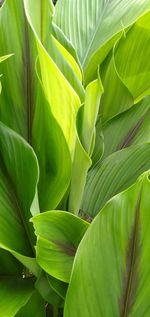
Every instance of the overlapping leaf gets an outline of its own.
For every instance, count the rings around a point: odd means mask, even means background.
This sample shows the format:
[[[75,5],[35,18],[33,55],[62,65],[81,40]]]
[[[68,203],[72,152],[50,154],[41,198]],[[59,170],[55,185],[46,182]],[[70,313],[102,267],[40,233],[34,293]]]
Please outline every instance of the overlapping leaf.
[[[0,249],[0,315],[1,317],[5,316],[9,316],[13,317],[20,308],[26,304],[32,295],[34,288],[34,280],[32,279],[26,280],[28,279],[23,279],[24,271],[24,269],[21,263],[20,263],[7,251]]]
[[[110,119],[132,107],[134,103],[134,101],[132,95],[125,85],[119,77],[115,67],[114,56],[113,54],[110,54],[109,58],[105,61],[102,67],[102,80],[104,88],[104,93],[102,97],[99,115],[103,123],[109,121]]]
[[[99,162],[90,170],[85,188],[81,209],[86,213],[88,213],[92,216],[96,215],[108,200],[118,193],[132,185],[135,182],[139,175],[150,168],[150,143],[144,143],[139,145],[135,145],[130,147],[116,152],[107,157],[104,161]]]
[[[72,277],[67,295],[64,317],[79,316],[93,317],[97,316],[114,317],[124,316],[135,317],[143,316],[148,317],[150,313],[149,301],[150,291],[149,279],[150,271],[149,263],[150,259],[149,228],[150,219],[149,215],[150,193],[150,182],[147,173],[138,179],[135,185],[124,192],[114,197],[103,209],[95,219],[85,235],[81,243],[77,252],[74,264]],[[80,287],[77,286],[80,280]]]
[[[99,139],[99,134],[103,128],[103,132],[105,143],[104,151],[102,159],[106,158],[108,156],[114,152],[130,146],[134,144],[139,144],[149,142],[150,138],[149,128],[150,110],[150,97],[148,96],[142,101],[133,107],[129,110],[117,116],[105,124],[103,125],[99,120],[96,128],[97,133],[96,142],[94,151],[92,159],[93,165],[100,160],[99,147],[101,150],[101,145]]]
[[[42,44],[42,40],[40,39],[40,35],[38,31],[38,24],[34,22],[34,17],[33,4],[26,0],[24,2],[25,4],[26,14],[31,27],[34,33],[37,45],[38,52],[39,56],[39,60],[42,84],[45,95],[48,100],[51,107],[51,111],[53,115],[56,119],[62,129],[70,150],[72,157],[74,152],[76,134],[75,123],[75,117],[80,105],[80,99],[58,68],[51,57],[47,53]],[[40,11],[40,0],[39,3],[38,7]],[[52,72],[53,78],[51,75]]]
[[[86,80],[89,81],[95,73],[98,65],[100,62],[106,55],[113,45],[117,35],[125,28],[135,22],[138,18],[150,9],[150,5],[149,0],[144,1],[136,0],[115,0],[111,1],[93,0],[95,1],[87,0],[80,1],[78,0],[58,0],[56,7],[56,13],[54,19],[56,23],[64,32],[71,41],[77,51],[86,76]]]
[[[14,278],[7,278],[9,279],[0,280],[0,316],[3,317],[5,316],[10,317],[14,317],[16,314],[20,309],[22,307],[28,302],[33,292],[33,281],[29,280],[22,280]]]
[[[37,260],[40,265],[47,273],[60,280],[64,282],[69,282],[72,267],[75,254],[78,246],[84,234],[88,227],[88,223],[81,219],[69,213],[61,211],[49,211],[51,212],[46,212],[32,218],[33,223],[35,228],[35,232],[38,238],[37,241],[36,252]]]
[[[87,176],[88,171],[91,165],[91,160],[90,158],[94,141],[95,126],[98,113],[99,109],[100,101],[103,90],[102,84],[100,78],[92,82],[88,85],[86,89],[85,100],[84,106],[80,109],[77,118],[77,126],[78,136],[76,142],[74,158],[72,170],[72,175],[70,188],[68,208],[70,211],[74,211],[74,213],[78,214],[83,194]]]
[[[40,168],[39,193],[40,206],[43,211],[50,208],[55,208],[63,196],[67,188],[70,181],[70,173],[71,163],[69,151],[62,131],[57,122],[53,117],[49,104],[43,92],[35,71],[35,65],[38,53],[36,48],[34,36],[28,25],[24,10],[23,1],[14,0],[13,4],[11,0],[6,0],[4,5],[0,11],[0,54],[13,52],[14,56],[4,63],[2,69],[3,75],[3,89],[0,101],[0,118],[3,122],[23,136],[28,142],[32,144],[38,157]],[[44,26],[42,30],[42,24],[38,24],[38,31],[43,30],[42,37],[46,46],[50,35],[49,31],[51,24],[51,8],[50,1],[42,2],[43,11],[37,11],[41,2],[34,2],[37,16],[34,15],[35,22],[42,20]],[[56,157],[62,157],[58,161]],[[41,12],[41,19],[38,13]]]
[[[63,301],[62,299],[50,284],[48,280],[48,276],[44,271],[40,271],[42,272],[39,275],[37,281],[36,279],[35,287],[44,300],[54,306],[58,307],[62,306]]]
[[[104,152],[103,159],[109,155],[114,152],[130,146],[134,144],[141,144],[150,141],[149,123],[150,119],[150,98],[148,95],[144,100],[133,107],[129,110],[110,121],[103,127],[103,130],[105,142],[105,148]]]
[[[45,303],[41,296],[40,295],[35,289],[31,297],[28,302],[24,305],[16,315],[16,317],[22,317],[33,316],[42,317],[46,317],[45,307]]]
[[[11,250],[26,256],[33,256],[34,254],[33,247],[35,242],[35,238],[32,226],[29,222],[31,215],[30,209],[33,201],[36,193],[36,189],[38,178],[38,167],[36,158],[31,147],[20,137],[16,133],[9,129],[0,122],[0,202],[1,206],[0,211],[0,246],[5,249]],[[38,209],[34,211],[38,214]]]
[[[150,62],[149,58],[150,50],[150,13],[148,13],[139,19],[127,34],[127,38],[122,38],[116,50],[115,57],[115,64],[120,77],[129,90],[133,96],[135,103],[139,101],[145,96],[150,93]]]

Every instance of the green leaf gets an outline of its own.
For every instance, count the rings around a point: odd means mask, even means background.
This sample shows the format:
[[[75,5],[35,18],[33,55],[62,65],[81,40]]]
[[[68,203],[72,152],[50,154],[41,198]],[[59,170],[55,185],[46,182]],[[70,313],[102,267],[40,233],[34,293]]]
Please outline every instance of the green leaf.
[[[25,268],[25,269],[29,274],[29,275],[38,277],[40,273],[40,269],[39,265],[38,265],[35,257],[31,257],[25,256],[17,252],[13,251],[10,248],[9,250],[16,259],[21,263],[22,263]]]
[[[50,105],[52,113],[56,120],[60,126],[63,132],[70,150],[71,156],[73,157],[75,145],[76,135],[76,131],[75,120],[77,112],[80,106],[80,100],[78,96],[57,66],[51,57],[44,48],[38,33],[37,26],[34,22],[34,15],[33,6],[31,6],[31,2],[27,0],[24,0],[26,15],[35,37],[39,58],[40,71],[41,75],[40,74],[41,82],[43,87],[44,93]],[[59,106],[63,104],[63,108]],[[50,75],[53,74],[53,76]]]
[[[90,151],[91,146],[92,142],[92,139],[99,110],[100,100],[103,93],[103,87],[100,78],[92,82],[87,86],[86,91],[85,99],[85,103],[83,111],[83,118],[81,136],[81,141],[83,145],[88,154]]]
[[[104,93],[102,96],[99,114],[100,118],[104,124],[105,121],[106,122],[120,113],[121,113],[133,106],[134,102],[133,98],[130,92],[124,84],[119,77],[115,67],[114,56],[114,52],[113,55],[111,53],[107,60],[105,60],[102,66],[101,71],[101,75],[104,89]]]
[[[50,55],[48,55],[44,48],[40,39],[40,35],[38,31],[37,23],[34,23],[33,8],[30,3],[30,2],[26,0],[25,3],[26,14],[29,22],[34,34],[37,43],[37,47],[39,54],[39,61],[41,77],[41,81],[43,86],[44,92],[51,106],[51,110],[53,115],[63,131],[65,137],[70,150],[70,153],[73,160],[72,177],[70,194],[69,201],[69,210],[76,212],[79,208],[80,203],[82,196],[83,189],[85,184],[85,179],[91,162],[89,158],[82,147],[78,138],[76,128],[76,116],[80,106],[80,101],[78,97],[75,92],[66,80],[61,72],[59,71]],[[100,83],[95,82],[92,86],[96,85],[97,89],[95,89],[93,101],[94,105],[93,110],[93,120],[90,124],[91,132],[89,129],[90,139],[92,138],[93,131],[97,113],[97,110],[101,93]],[[71,61],[72,66],[76,68],[76,70],[79,74],[79,68],[77,70],[77,65],[73,64],[71,56],[67,52],[62,46],[61,49],[69,62]],[[78,192],[75,194],[74,192],[77,176],[82,173],[82,179],[78,187]],[[90,104],[90,99],[89,94],[86,101],[87,109]],[[73,197],[79,197],[76,202]],[[59,106],[63,103],[63,109]],[[55,76],[52,79],[51,73]],[[56,43],[59,47],[60,50],[60,44]],[[79,167],[77,172],[76,167]],[[80,160],[80,166],[79,163],[79,158]],[[83,133],[85,134],[85,130]]]
[[[31,217],[31,213],[30,209],[36,193],[36,189],[38,178],[38,166],[36,157],[32,149],[25,140],[1,123],[0,124],[0,220],[0,246],[7,250],[16,252],[26,256],[34,256],[34,246],[35,238],[33,228],[29,222],[29,218]],[[38,209],[33,214],[39,213]]]
[[[63,132],[51,112],[51,107],[44,94],[35,69],[35,65],[38,53],[36,46],[34,34],[28,25],[25,15],[23,1],[17,0],[14,1],[6,0],[0,11],[0,27],[1,31],[0,36],[0,55],[12,52],[15,54],[3,64],[2,62],[3,82],[3,88],[0,103],[0,119],[8,126],[20,134],[33,146],[38,158],[40,168],[39,191],[39,199],[40,207],[42,211],[56,207],[64,195],[67,188],[70,182],[70,178],[71,160],[69,150]],[[52,13],[50,1],[31,1],[34,6],[34,21],[38,27],[38,33],[41,30],[43,40],[46,47],[48,46],[50,36],[49,32],[51,25],[51,17]],[[58,94],[62,95],[62,91]],[[59,161],[55,159],[59,157]]]
[[[12,56],[14,54],[7,54],[9,55],[1,56],[0,59],[0,63],[5,60]]]
[[[10,54],[8,55],[7,55],[0,57],[0,63],[7,59],[8,58],[14,54]],[[2,87],[1,84],[1,80],[0,82],[0,95],[1,93]],[[0,73],[0,78],[2,76]]]
[[[56,7],[56,12],[54,18],[55,23],[60,27],[72,43],[77,51],[83,68],[89,83],[92,74],[96,72],[98,64],[100,63],[100,56],[104,47],[105,55],[110,50],[116,40],[116,36],[123,30],[134,23],[136,20],[146,12],[150,10],[150,5],[149,0],[142,1],[138,0],[114,0],[110,1],[94,0],[82,0],[82,5],[80,0],[58,0]],[[108,47],[104,46],[107,42]]]
[[[91,166],[91,160],[89,156],[85,150],[84,149],[80,141],[79,136],[76,140],[74,159],[72,166],[72,173],[71,182],[69,190],[68,210],[71,212],[75,213],[76,215],[78,214],[83,195],[85,185],[88,171],[90,166]],[[80,111],[79,114],[80,116]]]
[[[23,279],[24,273],[24,269],[22,265],[7,251],[0,249],[0,316],[2,317],[6,316],[9,317],[9,316],[13,317],[19,309],[23,306],[24,306],[31,296],[33,291],[33,282],[35,282],[31,279],[29,280]]]
[[[88,171],[90,166],[91,166],[91,162],[90,158],[92,150],[93,144],[93,139],[95,131],[95,126],[99,108],[100,101],[103,90],[102,84],[100,78],[92,82],[87,86],[85,96],[85,103],[83,107],[79,109],[77,120],[77,125],[78,137],[76,141],[76,144],[73,164],[72,169],[72,175],[70,188],[68,208],[69,211],[73,211],[76,214],[78,214],[83,194],[87,176]]]
[[[150,13],[148,13],[137,21],[128,33],[126,38],[122,38],[116,50],[115,57],[115,62],[118,73],[122,80],[129,90],[133,96],[136,103],[142,99],[142,98],[150,93],[150,62],[149,58],[150,52]]]
[[[4,4],[0,10],[0,31],[1,29],[0,38],[0,55],[10,54],[10,52],[15,55],[10,58],[5,62],[1,64],[1,71],[3,74],[2,83],[3,81],[3,88],[1,96],[0,111],[0,120],[6,124],[27,139],[29,138],[29,114],[28,116],[29,108],[29,83],[27,83],[27,79],[31,74],[28,67],[30,63],[25,67],[24,65],[29,57],[29,53],[27,48],[28,44],[26,35],[27,31],[24,17],[23,6],[23,2],[16,0],[14,1],[6,0]],[[28,77],[27,74],[27,68],[28,70]],[[10,36],[11,33],[14,36]],[[31,76],[30,79],[31,82]]]
[[[29,316],[34,317],[46,317],[45,307],[45,303],[44,301],[38,292],[35,290],[29,300],[20,310],[16,315],[16,317],[25,317]]]
[[[49,0],[45,0],[43,1],[39,0],[37,1],[33,0],[32,2],[24,0],[25,9],[28,20],[30,16],[32,25],[39,39],[46,50],[60,70],[69,82],[80,97],[84,99],[84,90],[81,84],[82,78],[81,72],[78,65],[74,59],[70,54],[54,37],[50,35],[50,33],[54,27],[51,23],[53,13],[50,9],[50,5]],[[63,35],[61,33],[61,38]]]
[[[72,55],[80,67],[80,63],[75,49],[70,41],[65,35],[63,31],[52,21],[52,33],[54,36],[59,42],[70,54],[71,55]]]
[[[87,181],[85,189],[82,203],[81,208],[85,213],[95,216],[100,210],[108,200],[118,193],[132,185],[135,182],[139,175],[150,168],[150,143],[143,143],[145,144],[135,145],[130,147],[116,152],[107,157],[104,161],[98,163],[90,170]]]
[[[27,278],[32,278],[34,273],[35,277],[39,276],[40,269],[37,264],[35,258],[27,257],[21,255],[14,251],[10,250],[10,252],[6,251],[7,250],[0,249],[0,281],[6,281],[6,284],[8,279],[13,279],[13,280],[17,279],[21,280]]]
[[[150,195],[150,182],[148,176],[146,172],[131,188],[113,198],[109,202],[97,216],[85,235],[78,249],[74,263],[73,272],[67,296],[64,317],[84,316],[88,317],[103,316],[107,317],[132,316],[136,317],[143,316],[148,317],[150,313],[149,301],[150,293],[149,279],[150,273],[150,269],[149,265],[150,257],[149,231],[150,219],[149,215]],[[80,287],[77,286],[80,280]]]
[[[45,301],[53,305],[53,306],[60,307],[62,304],[62,299],[54,290],[50,284],[48,279],[48,275],[43,271],[41,271],[37,280],[36,279],[35,287],[38,291]]]
[[[102,158],[103,160],[108,156],[114,152],[130,146],[134,144],[139,144],[147,142],[150,140],[149,133],[150,106],[150,97],[148,96],[143,100],[129,110],[117,116],[111,120],[103,124],[102,124],[100,118],[98,121],[96,127],[96,139],[95,146],[92,158],[93,166],[101,159],[100,152],[101,154],[101,134],[103,129],[103,135],[105,142],[104,152]]]
[[[9,252],[2,249],[0,249],[0,280],[4,278],[13,277],[22,277],[23,267],[20,262],[16,260]]]
[[[45,98],[42,92],[38,96],[38,106],[35,110],[33,126],[33,133],[32,144],[38,159],[40,170],[40,177],[38,186],[39,196],[39,202],[41,211],[45,211],[50,208],[54,208],[58,205],[67,189],[69,185],[71,176],[71,159],[69,149],[62,131],[60,127],[55,119],[51,113],[49,105]],[[42,106],[44,101],[44,107]]]
[[[103,159],[108,156],[112,153],[119,150],[132,145],[145,143],[150,141],[149,129],[150,113],[150,97],[148,96],[142,101],[133,107],[129,110],[110,121],[103,126],[103,130],[105,142],[105,147],[104,152]],[[110,139],[111,134],[114,136]]]
[[[31,296],[33,292],[33,281],[27,280],[22,280],[14,278],[7,278],[9,279],[0,280],[0,317],[4,317],[5,316],[10,317],[14,317],[19,310],[23,306],[27,303]]]
[[[37,237],[37,241],[36,252],[37,260],[39,264],[47,273],[60,280],[67,283],[69,282],[72,266],[75,254],[78,246],[89,224],[81,219],[67,212],[61,211],[49,211],[34,217],[32,219]]]
[[[78,79],[79,80],[82,82],[82,74],[80,69],[74,58],[60,42],[59,44],[59,41],[53,36],[52,35],[52,39],[56,46],[67,61],[72,68],[74,72]]]
[[[47,275],[47,277],[50,287],[52,287],[53,290],[63,299],[65,299],[68,286],[68,283],[63,282],[49,275]]]

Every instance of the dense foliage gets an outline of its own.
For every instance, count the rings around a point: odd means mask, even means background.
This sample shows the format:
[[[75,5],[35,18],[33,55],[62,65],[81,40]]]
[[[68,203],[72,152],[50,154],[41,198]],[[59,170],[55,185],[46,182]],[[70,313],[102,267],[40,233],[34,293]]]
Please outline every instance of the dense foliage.
[[[5,0],[0,2],[0,72],[1,76],[0,91],[0,317],[63,317],[150,317],[149,299],[150,295],[150,239],[149,228],[150,182],[149,178],[150,160],[150,0],[58,0],[55,8],[53,0]]]

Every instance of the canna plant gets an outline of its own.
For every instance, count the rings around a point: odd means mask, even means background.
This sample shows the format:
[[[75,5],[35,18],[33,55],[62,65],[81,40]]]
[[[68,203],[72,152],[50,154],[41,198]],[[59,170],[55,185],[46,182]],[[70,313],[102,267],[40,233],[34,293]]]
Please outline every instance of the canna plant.
[[[52,0],[6,0],[0,2],[0,72],[1,76],[0,93],[0,317],[47,317],[150,317],[149,299],[150,295],[150,238],[149,231],[150,217],[149,213],[150,197],[150,19],[150,0],[58,0],[55,7]]]

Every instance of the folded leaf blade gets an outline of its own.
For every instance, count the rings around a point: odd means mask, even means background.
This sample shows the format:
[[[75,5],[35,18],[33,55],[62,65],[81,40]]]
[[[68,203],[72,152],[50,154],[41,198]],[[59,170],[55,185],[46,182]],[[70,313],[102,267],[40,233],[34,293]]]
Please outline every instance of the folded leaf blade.
[[[133,96],[135,103],[139,102],[144,97],[150,93],[150,79],[149,81],[150,73],[150,64],[149,60],[150,48],[150,14],[149,12],[138,20],[128,33],[126,38],[121,39],[118,46],[114,57],[116,66],[118,72],[120,77],[129,90]]]
[[[32,219],[37,237],[37,247],[36,245],[37,260],[40,266],[50,275],[64,282],[68,283],[69,281],[74,258],[77,248],[84,234],[87,229],[89,224],[83,220],[69,213],[62,211],[52,211],[46,212],[38,216],[33,217]]]

